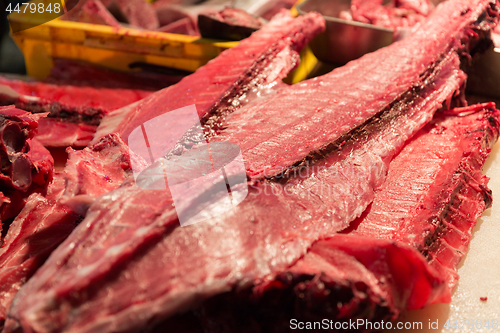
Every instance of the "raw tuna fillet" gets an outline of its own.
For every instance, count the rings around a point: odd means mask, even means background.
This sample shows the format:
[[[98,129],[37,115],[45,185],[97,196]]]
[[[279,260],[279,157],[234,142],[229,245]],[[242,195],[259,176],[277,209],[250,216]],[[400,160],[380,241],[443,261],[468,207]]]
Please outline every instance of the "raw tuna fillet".
[[[247,199],[224,215],[180,229],[169,190],[140,190],[135,186],[123,187],[99,198],[87,213],[87,218],[39,271],[18,297],[10,313],[14,316],[24,315],[19,322],[26,327],[35,327],[42,331],[56,331],[62,328],[89,331],[136,331],[144,326],[188,309],[210,296],[252,283],[283,271],[302,255],[315,240],[327,235],[333,235],[336,230],[336,216],[330,214],[324,204],[309,196],[295,195],[304,183],[289,187],[265,181],[253,187]],[[400,118],[380,134],[372,136],[360,156],[366,156],[368,152],[386,147],[381,138],[410,122],[415,127],[415,122]],[[71,315],[57,310],[71,306]],[[16,321],[6,325],[8,331],[16,326]],[[28,308],[23,299],[29,300],[34,308]],[[97,320],[93,309],[100,308]],[[420,118],[419,112],[413,112],[413,118]],[[28,318],[41,318],[33,323]],[[159,272],[160,261],[165,268]],[[110,292],[114,295],[109,298],[104,295]],[[34,314],[31,309],[44,314]]]
[[[20,211],[25,204],[25,200],[32,192],[43,192],[52,178],[53,166],[54,162],[48,151],[35,141],[31,140],[35,134],[37,129],[37,121],[42,115],[31,115],[30,113],[17,109],[12,106],[7,107],[0,107],[0,157],[2,166],[0,176],[0,191],[1,195],[0,204],[0,221],[4,221],[15,217]]]
[[[285,156],[288,162],[277,165],[277,173],[303,159],[312,163],[303,167],[306,174],[289,172],[285,177],[271,180],[253,176],[247,198],[231,210],[197,224],[180,227],[178,216],[198,205],[204,205],[206,212],[219,210],[222,197],[204,189],[191,194],[188,200],[173,209],[173,198],[169,190],[142,189],[130,183],[97,199],[87,212],[87,217],[20,291],[11,306],[5,328],[6,333],[20,329],[27,331],[133,332],[151,327],[163,320],[198,306],[201,302],[221,293],[249,288],[272,280],[302,258],[317,240],[333,236],[358,216],[373,199],[374,191],[383,182],[389,162],[409,138],[426,124],[442,103],[450,99],[463,82],[464,74],[460,71],[457,50],[469,51],[475,41],[467,38],[487,31],[498,14],[493,2],[479,0],[474,2],[460,1],[441,4],[421,31],[388,48],[356,61],[326,77],[335,80],[339,87],[331,86],[331,97],[325,98],[320,88],[328,79],[315,79],[290,88],[284,88],[267,99],[271,111],[261,110],[260,124],[274,120],[274,124],[284,119],[296,131],[288,132],[282,127],[258,129],[269,134],[254,143],[271,154]],[[258,170],[258,158],[268,159],[263,165],[267,167],[270,156],[248,154],[248,146],[242,142],[241,150],[251,170]],[[286,90],[299,92],[283,102],[290,107],[277,109],[275,96]],[[199,152],[196,146],[179,156],[164,160],[173,164]],[[324,122],[323,127],[307,126],[307,119],[321,105],[315,124]],[[325,117],[320,112],[332,104],[347,107]],[[370,79],[370,88],[347,89],[343,87]],[[247,190],[247,183],[230,188],[233,197]],[[181,163],[178,167],[180,178],[191,172],[189,164]],[[336,149],[318,149],[341,138]],[[249,126],[240,130],[254,139],[254,127]],[[430,302],[437,291],[430,288],[423,301]],[[277,132],[280,144],[265,144]],[[235,117],[228,117],[225,127],[236,126]],[[326,133],[317,140],[310,139],[313,132]],[[309,153],[319,151],[323,153],[307,160]],[[266,31],[265,27],[250,37],[248,41]],[[301,141],[304,149],[296,149],[296,141]],[[327,121],[329,117],[336,119],[340,126]],[[345,94],[335,94],[336,89],[345,89]],[[232,170],[226,170],[228,180],[233,176]],[[310,93],[311,89],[319,89],[316,97]],[[215,119],[226,111],[217,110]],[[248,110],[255,110],[256,101]],[[417,45],[426,51],[416,51]],[[376,110],[364,110],[365,105]],[[300,107],[308,104],[309,111]],[[437,289],[443,285],[429,285]]]
[[[425,255],[432,265],[439,269],[449,282],[451,290],[457,282],[456,268],[468,246],[472,229],[483,211],[491,205],[491,192],[487,187],[488,178],[482,175],[481,169],[490,150],[497,139],[500,125],[500,112],[490,103],[455,109],[437,117],[414,138],[391,163],[386,181],[377,193],[371,206],[363,218],[353,223],[352,233],[361,235],[398,241],[413,246]]]
[[[366,322],[373,323],[394,320],[399,316],[399,309],[404,309],[408,303],[416,303],[420,300],[433,299],[446,288],[444,281],[419,252],[410,246],[395,242],[373,238],[338,234],[328,240],[319,242],[313,245],[308,253],[290,268],[276,276],[275,280],[265,283],[254,289],[221,294],[207,301],[191,315],[190,321],[203,327],[202,331],[243,332],[290,332],[291,318],[302,322],[327,320],[328,328],[335,332],[369,332]],[[165,331],[169,329],[170,321],[158,325]],[[335,330],[335,324],[345,328]]]
[[[441,74],[448,79],[439,79],[437,83],[428,85],[411,103],[412,108],[396,108],[373,124],[363,127],[363,137],[347,143],[340,153],[333,153],[293,175],[284,182],[260,182],[253,186],[248,198],[232,210],[230,215],[223,215],[219,218],[201,223],[193,230],[186,228],[177,228],[140,261],[153,260],[154,255],[159,256],[160,251],[171,257],[176,254],[166,250],[171,247],[176,248],[178,241],[185,242],[189,239],[190,262],[206,262],[199,269],[179,264],[180,259],[174,259],[176,270],[193,272],[193,280],[206,284],[214,276],[223,275],[224,287],[239,290],[254,281],[257,289],[268,287],[259,286],[260,281],[282,273],[316,240],[333,235],[361,213],[373,197],[373,189],[380,186],[391,158],[402,146],[410,133],[421,127],[439,106],[436,100],[445,100],[460,86],[462,75],[442,70]],[[370,302],[378,306],[390,301],[373,318],[394,318],[401,309],[396,306],[416,298],[404,293],[400,301],[400,291],[394,294],[376,291]],[[200,297],[193,282],[186,283],[172,277],[171,284],[164,283],[163,288],[170,288],[186,295],[193,293]],[[421,295],[420,302],[431,303],[442,295],[443,283],[430,283],[431,289]],[[428,268],[415,271],[416,276],[432,277],[407,281],[411,287],[427,281],[433,281],[436,273]],[[201,245],[195,245],[197,241],[191,238],[193,233],[204,240]],[[225,243],[223,253],[220,247],[220,239],[234,239]],[[207,253],[222,253],[212,258],[199,257]],[[374,303],[382,295],[394,298]],[[452,61],[451,66],[455,72],[458,63]],[[207,288],[205,298],[215,291]],[[163,278],[175,273],[169,270]],[[238,265],[234,266],[229,263],[237,261]],[[141,270],[145,267],[137,265],[141,268],[129,268]],[[180,250],[185,255],[188,249]],[[230,252],[230,258],[223,255]],[[211,287],[223,282],[217,281]],[[234,276],[242,275],[240,280]],[[248,222],[242,226],[242,220]],[[409,262],[415,261],[407,257]],[[221,293],[227,290],[219,289]]]
[[[48,84],[34,81],[25,81],[0,77],[0,104],[15,104],[18,108],[35,113],[42,112],[50,112],[47,119],[40,123],[40,131],[41,135],[38,140],[48,146],[66,146],[70,145],[81,146],[86,146],[93,134],[89,136],[88,132],[94,132],[104,115],[111,111],[140,100],[150,95],[150,91],[138,90],[84,87],[65,85]],[[71,132],[76,127],[85,130]],[[71,131],[65,130],[69,126]]]
[[[427,0],[394,0],[384,6],[382,0],[353,0],[351,3],[351,14],[353,19],[360,22],[371,24],[387,28],[394,29],[401,27],[410,27],[424,20],[430,14],[434,7],[431,1]]]
[[[63,174],[58,174],[50,185],[45,196],[38,194],[33,194],[28,198],[26,206],[11,224],[0,252],[0,283],[1,287],[0,308],[0,321],[2,325],[11,302],[18,290],[34,273],[43,263],[49,255],[74,229],[78,221],[82,220],[88,207],[98,196],[118,188],[127,177],[131,175],[130,160],[128,149],[120,138],[115,134],[104,138],[96,145],[77,151],[69,148],[69,158]],[[142,163],[136,160],[135,165]]]
[[[160,27],[157,31],[176,33],[183,33],[185,34],[199,36],[199,34],[195,17],[192,15],[182,7],[173,5],[167,2],[161,1],[156,1],[153,5],[158,17]],[[181,30],[183,26],[185,30]]]
[[[258,17],[252,15],[240,9],[234,8],[226,8],[221,11],[209,11],[203,12],[198,15],[198,27],[201,35],[206,38],[210,38],[232,40],[240,40],[249,37],[254,32],[262,27],[265,21]]]
[[[0,326],[2,326],[8,309],[12,300],[19,289],[35,272],[39,268],[54,249],[69,235],[76,225],[77,221],[82,220],[80,216],[67,207],[57,202],[64,190],[64,178],[60,175],[56,175],[53,182],[49,186],[45,196],[38,193],[30,195],[23,209],[10,225],[0,250]]]
[[[318,13],[304,16],[294,19],[286,12],[282,12],[263,28],[235,47],[222,52],[218,57],[185,78],[175,85],[158,92],[138,104],[117,110],[105,117],[96,134],[95,140],[110,133],[118,132],[127,143],[130,134],[134,129],[147,121],[170,111],[195,104],[200,118],[203,122],[205,118],[223,110],[233,110],[239,107],[240,101],[250,91],[259,87],[274,84],[282,79],[297,65],[299,58],[297,52],[303,48],[309,41],[313,37],[324,29],[324,21]],[[185,133],[185,129],[192,126],[191,121],[185,124],[186,119],[178,119],[175,128],[169,128],[172,137],[179,137]],[[164,132],[164,127],[158,127],[158,137]]]
[[[290,168],[321,157],[327,153],[339,150],[352,135],[353,131],[363,131],[362,127],[377,119],[383,112],[407,107],[430,82],[438,81],[442,71],[448,71],[451,76],[458,70],[457,51],[462,52],[460,43],[469,44],[466,48],[473,48],[478,40],[478,35],[488,34],[481,25],[489,26],[490,18],[474,22],[481,14],[472,13],[448,19],[442,13],[443,9],[408,38],[360,58],[325,75],[282,88],[269,98],[257,100],[229,114],[215,115],[205,123],[214,138],[210,141],[225,141],[239,144],[245,159],[248,175],[253,178],[271,178],[286,175]],[[470,29],[476,29],[470,40],[466,35]],[[497,13],[488,8],[494,17]]]
[[[121,27],[120,23],[116,20],[103,4],[100,0],[88,0],[82,8],[79,14],[77,19],[79,22],[88,23],[94,24],[107,25],[115,27]]]
[[[361,317],[372,322],[395,320],[402,311],[421,308],[435,301],[448,301],[456,281],[456,267],[467,247],[476,219],[491,202],[491,193],[486,187],[487,178],[481,174],[481,168],[498,135],[500,124],[500,113],[491,103],[455,109],[439,115],[413,138],[390,164],[387,179],[376,194],[370,209],[346,231],[349,235],[337,234],[328,240],[315,243],[306,255],[274,280],[250,290],[223,294],[207,301],[196,312],[199,322],[207,332],[222,325],[227,331],[250,332],[279,332],[289,328],[291,317],[303,321],[320,321],[324,318],[338,323]],[[280,307],[279,315],[274,311]]]
[[[57,59],[53,59],[54,65],[51,70],[49,75],[43,82],[59,85],[67,85],[84,87],[89,86],[97,88],[127,89],[136,90],[157,91],[180,81],[182,77],[187,73],[170,69],[168,74],[157,70],[154,72],[144,72],[146,71],[126,73],[113,70],[85,62],[68,59]]]

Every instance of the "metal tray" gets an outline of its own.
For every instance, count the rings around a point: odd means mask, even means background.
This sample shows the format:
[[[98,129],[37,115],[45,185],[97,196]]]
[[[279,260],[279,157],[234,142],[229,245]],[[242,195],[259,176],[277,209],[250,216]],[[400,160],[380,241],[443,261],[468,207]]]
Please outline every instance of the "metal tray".
[[[297,6],[298,14],[303,15],[312,11],[316,11],[322,14],[326,21],[326,28],[325,32],[315,37],[310,43],[310,47],[316,57],[320,60],[327,63],[338,65],[342,65],[350,61],[358,58],[367,53],[372,52],[393,42],[393,31],[390,29],[354,21],[345,20],[338,18],[341,11],[350,9],[351,0],[308,0]]]

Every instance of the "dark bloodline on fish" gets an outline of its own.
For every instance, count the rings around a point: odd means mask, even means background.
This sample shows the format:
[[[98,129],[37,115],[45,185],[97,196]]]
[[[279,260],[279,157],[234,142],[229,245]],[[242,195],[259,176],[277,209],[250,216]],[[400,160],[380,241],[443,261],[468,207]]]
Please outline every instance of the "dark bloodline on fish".
[[[77,107],[65,106],[60,103],[55,101],[53,102],[36,101],[21,99],[15,102],[16,107],[20,109],[29,111],[33,113],[38,113],[49,112],[48,118],[62,119],[67,122],[76,123],[84,123],[89,125],[98,126],[101,120],[107,112],[100,108],[86,107]]]
[[[434,70],[438,65],[434,64],[422,74],[423,80],[417,85],[407,92],[402,95],[399,99],[393,102],[386,108],[380,111],[361,125],[349,132],[343,135],[333,142],[326,145],[317,151],[313,151],[303,159],[288,167],[283,171],[275,175],[264,177],[273,180],[277,180],[288,178],[290,174],[299,172],[300,168],[308,166],[310,162],[324,158],[328,154],[337,152],[346,146],[366,136],[369,131],[368,128],[375,130],[382,127],[389,121],[395,118],[399,114],[404,113],[404,109],[408,109],[415,97],[426,85],[431,84],[434,80],[435,75]],[[203,137],[200,137],[199,131],[200,127],[197,126],[186,133],[174,150],[173,154],[181,154],[184,149],[188,149],[195,145],[217,137],[228,126],[224,124],[226,116],[234,111],[235,107],[230,102],[238,99],[238,95],[233,98],[230,98],[225,107],[215,108],[200,120],[203,132]],[[391,112],[398,108],[401,112],[397,113]],[[247,89],[242,95],[250,90]]]
[[[205,142],[219,133],[226,116],[246,103],[242,100],[250,91],[257,95],[257,91],[263,91],[269,87],[264,84],[266,77],[262,72],[267,71],[276,59],[274,56],[284,50],[283,46],[284,42],[273,43],[271,48],[259,58],[255,62],[249,69],[242,78],[235,82],[232,88],[225,92],[224,97],[212,105],[200,119],[201,129],[198,125],[187,131],[185,135],[180,139],[178,143],[167,156],[172,155],[179,155],[186,149],[188,149],[195,145]],[[289,60],[290,62],[294,57],[292,69],[299,63],[298,55],[292,55]],[[278,82],[274,82],[269,85],[274,86]]]
[[[260,331],[275,332],[287,330],[290,317],[306,321],[324,318],[341,322],[350,318],[363,318],[371,321],[394,320],[404,311],[424,307],[430,301],[448,301],[457,279],[453,273],[459,261],[442,262],[444,249],[451,248],[461,256],[469,241],[470,231],[450,244],[446,234],[458,231],[453,222],[458,223],[456,216],[451,216],[461,210],[462,200],[471,199],[466,206],[471,216],[464,228],[471,229],[477,216],[489,205],[491,198],[480,169],[486,157],[486,151],[497,141],[500,112],[491,104],[455,109],[446,119],[441,115],[436,116],[444,122],[437,122],[422,129],[390,166],[389,171],[404,169],[408,172],[402,177],[389,176],[388,181],[397,182],[406,181],[414,186],[400,186],[403,192],[392,196],[404,196],[405,190],[411,190],[421,182],[417,177],[409,177],[408,173],[420,174],[420,169],[411,169],[413,153],[407,147],[423,148],[433,156],[437,149],[427,149],[427,141],[438,142],[434,148],[455,139],[466,152],[461,159],[462,151],[452,144],[455,156],[444,155],[435,164],[451,178],[459,177],[453,192],[446,191],[448,182],[441,186],[442,177],[437,177],[426,194],[438,193],[440,198],[431,197],[433,205],[427,212],[428,216],[440,211],[440,227],[430,231],[423,241],[430,246],[424,252],[420,246],[415,247],[405,241],[380,238],[382,228],[397,224],[399,217],[394,215],[391,225],[381,223],[379,232],[357,234],[352,229],[345,232],[352,235],[338,234],[327,240],[317,241],[303,258],[272,280],[256,287],[221,294],[204,302],[200,308],[189,313],[190,322],[196,322],[207,331],[211,331],[222,325],[227,331],[248,332]],[[185,324],[183,315],[170,319],[158,326],[158,331],[173,325]],[[414,218],[416,224],[429,229],[431,225],[421,214]],[[394,187],[383,188],[374,201],[387,197]],[[415,207],[423,200],[428,201],[429,196],[418,195],[424,199],[415,200]],[[453,165],[440,163],[454,157]],[[462,117],[457,115],[463,112],[473,114]],[[463,181],[462,177],[470,177],[469,181]],[[446,137],[439,131],[447,131]],[[463,225],[457,227],[465,232]],[[425,253],[426,259],[417,250]],[[467,193],[466,188],[475,189]],[[442,202],[447,203],[443,209]],[[361,219],[360,224],[367,223]]]
[[[284,11],[275,16],[268,24],[235,47],[225,51],[192,74],[184,78],[180,82],[145,99],[136,106],[123,108],[105,117],[100,125],[93,142],[110,133],[117,132],[127,141],[130,134],[137,126],[166,112],[170,112],[189,105],[196,104],[198,113],[201,119],[219,109],[233,109],[238,107],[233,102],[250,90],[261,84],[274,84],[282,79],[297,65],[299,57],[298,53],[309,41],[312,37],[324,30],[325,26],[319,14],[315,13],[295,19],[291,18],[288,12]],[[234,66],[228,66],[231,62]]]
[[[105,114],[113,110],[137,101],[152,94],[152,92],[144,90],[115,87],[102,87],[90,85],[78,85],[79,81],[63,80],[53,83],[20,79],[15,77],[0,77],[0,88],[6,87],[8,91],[0,91],[0,103],[4,105],[15,104],[17,108],[34,113],[49,112],[48,118],[61,118],[67,122],[88,124],[97,126]],[[113,80],[118,80],[114,78],[110,75]]]
[[[310,167],[315,161],[322,160],[328,155],[337,153],[344,149],[349,150],[349,147],[359,141],[367,138],[370,134],[378,131],[388,125],[395,119],[407,113],[415,103],[419,97],[419,93],[425,91],[426,87],[431,85],[435,82],[436,74],[434,71],[439,66],[435,63],[423,76],[423,81],[404,94],[397,100],[393,102],[385,109],[381,111],[361,125],[350,132],[343,135],[337,140],[332,143],[328,144],[318,151],[314,151],[300,161],[289,167],[285,170],[275,175],[266,177],[267,179],[280,182],[301,173],[301,169]],[[464,90],[459,90],[461,96]],[[458,101],[458,103],[463,103],[463,101]]]

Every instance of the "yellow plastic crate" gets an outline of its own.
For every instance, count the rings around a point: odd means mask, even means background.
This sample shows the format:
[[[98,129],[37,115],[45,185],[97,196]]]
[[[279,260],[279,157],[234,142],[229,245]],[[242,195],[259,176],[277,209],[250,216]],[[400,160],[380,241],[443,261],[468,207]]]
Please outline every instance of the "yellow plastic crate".
[[[48,76],[53,65],[52,58],[61,58],[84,61],[120,71],[132,71],[129,65],[138,62],[168,67],[193,72],[226,49],[235,46],[238,42],[220,41],[184,35],[132,29],[65,21],[58,18],[40,25],[31,16],[21,13],[13,13],[8,17],[13,30],[27,29],[11,34],[24,55],[28,75],[42,79]],[[315,65],[317,61],[309,50],[305,50],[302,54],[303,60],[298,68],[289,78],[289,82],[297,82],[305,78]],[[37,0],[36,3],[43,3],[45,0]]]

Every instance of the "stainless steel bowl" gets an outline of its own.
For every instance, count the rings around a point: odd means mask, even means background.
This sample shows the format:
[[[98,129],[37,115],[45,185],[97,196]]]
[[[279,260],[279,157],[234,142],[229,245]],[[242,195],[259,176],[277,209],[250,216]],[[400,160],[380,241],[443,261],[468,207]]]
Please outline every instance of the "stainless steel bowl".
[[[308,0],[297,6],[298,13],[302,15],[312,11],[316,11],[323,15],[326,21],[326,31],[315,37],[310,44],[311,49],[317,58],[324,62],[337,65],[342,65],[350,61],[358,58],[367,53],[372,52],[393,42],[393,31],[390,29],[354,21],[345,20],[338,18],[341,11],[350,9],[351,0]]]

